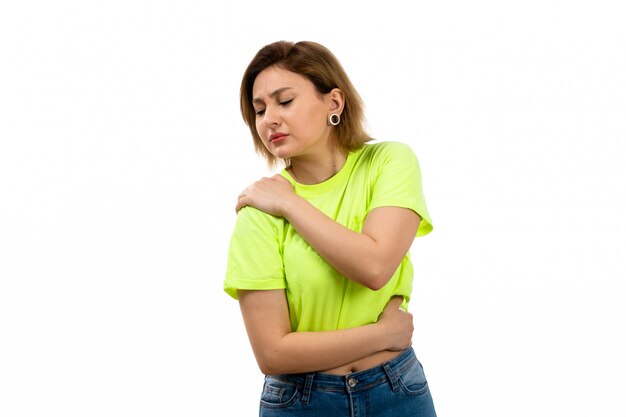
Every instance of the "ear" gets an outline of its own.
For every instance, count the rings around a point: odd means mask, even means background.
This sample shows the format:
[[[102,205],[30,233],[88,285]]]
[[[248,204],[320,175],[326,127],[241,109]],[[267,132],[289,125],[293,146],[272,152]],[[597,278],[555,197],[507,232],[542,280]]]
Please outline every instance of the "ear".
[[[327,95],[329,106],[329,111],[341,115],[344,107],[345,101],[343,92],[339,88],[335,88],[330,91]]]

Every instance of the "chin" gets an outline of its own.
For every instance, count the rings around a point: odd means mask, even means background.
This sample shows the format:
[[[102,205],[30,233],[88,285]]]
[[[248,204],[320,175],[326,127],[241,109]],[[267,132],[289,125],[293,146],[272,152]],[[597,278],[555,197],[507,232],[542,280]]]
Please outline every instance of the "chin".
[[[287,159],[291,157],[291,154],[288,152],[281,150],[275,150],[275,151],[271,153],[277,158],[282,159]]]

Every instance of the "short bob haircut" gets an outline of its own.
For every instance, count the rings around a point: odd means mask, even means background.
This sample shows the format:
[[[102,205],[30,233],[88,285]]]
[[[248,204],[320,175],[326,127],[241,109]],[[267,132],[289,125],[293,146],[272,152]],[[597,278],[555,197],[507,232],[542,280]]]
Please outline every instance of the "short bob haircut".
[[[338,60],[330,50],[320,44],[309,41],[294,42],[279,41],[267,45],[260,49],[249,64],[243,76],[240,91],[240,105],[243,118],[251,132],[256,152],[265,158],[270,166],[275,166],[278,158],[269,152],[263,143],[256,130],[256,115],[252,102],[252,91],[255,80],[259,73],[268,67],[275,66],[302,75],[310,81],[321,95],[326,94],[335,88],[339,88],[344,96],[344,106],[339,124],[333,128],[332,139],[336,147],[346,154],[351,151],[361,148],[365,142],[372,140],[365,131],[364,124],[364,108],[362,100]],[[285,164],[289,166],[289,160],[284,160]]]

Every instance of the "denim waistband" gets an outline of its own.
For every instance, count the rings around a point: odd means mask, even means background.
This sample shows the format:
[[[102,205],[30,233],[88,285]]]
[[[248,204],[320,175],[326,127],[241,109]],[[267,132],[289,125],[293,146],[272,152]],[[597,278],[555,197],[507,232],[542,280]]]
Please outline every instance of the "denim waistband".
[[[382,383],[390,383],[394,392],[397,390],[398,377],[401,375],[417,361],[413,348],[410,347],[391,360],[369,369],[345,375],[335,375],[316,372],[317,373],[271,375],[266,377],[278,380],[301,387],[305,397],[309,396],[311,391],[321,390],[321,391],[350,392],[355,392],[373,387]]]

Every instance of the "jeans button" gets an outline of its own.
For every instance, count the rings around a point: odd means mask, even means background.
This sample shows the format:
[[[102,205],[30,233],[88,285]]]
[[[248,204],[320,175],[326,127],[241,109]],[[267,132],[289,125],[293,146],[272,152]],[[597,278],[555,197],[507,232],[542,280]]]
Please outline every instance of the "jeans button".
[[[348,384],[350,388],[354,388],[357,384],[357,380],[354,378],[349,378],[348,380]]]

